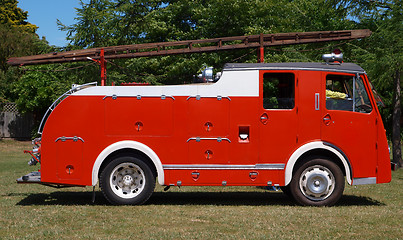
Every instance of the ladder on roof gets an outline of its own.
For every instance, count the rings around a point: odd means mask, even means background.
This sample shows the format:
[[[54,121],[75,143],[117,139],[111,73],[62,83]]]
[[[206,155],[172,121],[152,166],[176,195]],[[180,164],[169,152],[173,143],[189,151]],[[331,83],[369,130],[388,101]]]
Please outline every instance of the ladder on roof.
[[[185,54],[210,52],[241,49],[254,48],[258,48],[258,62],[264,62],[264,47],[284,45],[290,45],[325,42],[356,39],[368,37],[372,34],[369,29],[363,29],[359,30],[324,31],[266,34],[228,37],[208,39],[164,42],[114,46],[99,48],[95,48],[62,52],[57,52],[39,55],[20,57],[13,57],[9,59],[7,63],[12,66],[32,65],[84,61],[92,60],[97,62],[101,67],[101,85],[105,85],[106,73],[106,61],[110,59],[134,58]]]

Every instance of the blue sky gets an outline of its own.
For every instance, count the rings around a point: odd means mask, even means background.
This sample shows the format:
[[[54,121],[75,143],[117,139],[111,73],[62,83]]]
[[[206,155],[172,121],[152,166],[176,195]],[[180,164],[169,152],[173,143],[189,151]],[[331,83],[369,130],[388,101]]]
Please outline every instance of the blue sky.
[[[66,37],[66,33],[59,30],[55,20],[59,19],[64,25],[70,25],[75,22],[76,12],[75,8],[79,7],[79,0],[19,0],[18,6],[25,11],[28,11],[28,22],[36,25],[39,27],[36,33],[40,36],[39,37],[45,36],[50,45],[63,46],[67,45]]]

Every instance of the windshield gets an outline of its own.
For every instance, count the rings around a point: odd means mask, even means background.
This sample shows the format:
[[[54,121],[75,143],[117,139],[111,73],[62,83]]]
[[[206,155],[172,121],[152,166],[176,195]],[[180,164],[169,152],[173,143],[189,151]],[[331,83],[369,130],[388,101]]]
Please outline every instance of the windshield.
[[[367,79],[368,77],[368,81],[370,85],[370,87],[372,91],[376,102],[378,106],[386,107],[385,106],[385,105],[382,99],[378,93],[377,92],[370,80],[368,76]]]
[[[364,113],[370,113],[373,109],[370,102],[369,97],[365,88],[363,80],[361,77],[357,78],[358,77],[353,75],[335,74],[330,74],[326,76],[326,108],[330,110],[336,110],[357,112]]]

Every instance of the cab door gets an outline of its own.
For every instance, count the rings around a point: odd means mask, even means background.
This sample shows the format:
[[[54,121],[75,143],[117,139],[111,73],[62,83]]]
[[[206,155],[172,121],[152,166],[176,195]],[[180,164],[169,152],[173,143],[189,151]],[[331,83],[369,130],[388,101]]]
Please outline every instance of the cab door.
[[[340,149],[347,157],[351,165],[353,174],[353,178],[363,178],[376,177],[377,153],[377,147],[376,143],[377,135],[377,126],[376,113],[370,99],[371,94],[368,94],[368,83],[358,74],[323,73],[322,95],[320,99],[322,100],[322,115],[321,134],[322,140]]]
[[[268,168],[277,169],[284,169],[284,165],[296,146],[298,122],[297,121],[296,92],[296,85],[297,79],[296,72],[290,71],[260,71],[260,94],[261,100],[259,114],[259,123],[260,129],[259,140],[259,163]]]

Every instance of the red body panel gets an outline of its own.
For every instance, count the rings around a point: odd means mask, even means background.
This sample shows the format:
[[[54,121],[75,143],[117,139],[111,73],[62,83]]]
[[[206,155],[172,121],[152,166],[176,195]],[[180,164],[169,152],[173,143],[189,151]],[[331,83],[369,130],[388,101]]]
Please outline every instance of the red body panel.
[[[264,72],[274,72],[261,70],[259,74],[259,96],[229,96],[229,98],[198,98],[187,96],[175,96],[164,98],[152,97],[148,98],[124,97],[115,98],[102,96],[69,96],[58,105],[48,118],[42,136],[41,182],[74,185],[92,185],[92,178],[94,163],[101,152],[113,143],[126,140],[137,141],[151,148],[161,160],[162,165],[188,165],[221,166],[221,169],[165,169],[164,185],[192,185],[265,185],[269,182],[281,186],[285,184],[285,167],[292,154],[302,146],[310,142],[323,141],[333,145],[345,155],[351,167],[352,178],[365,178],[376,177],[378,183],[390,181],[390,169],[386,138],[380,115],[369,89],[371,102],[374,108],[370,114],[331,110],[327,110],[325,104],[325,72],[317,71],[292,70],[275,72],[286,72],[295,74],[295,108],[284,110],[268,110],[263,108],[262,80]],[[261,164],[265,166],[272,164],[281,166],[279,168],[265,169],[237,168],[241,166],[255,166]],[[62,141],[62,136],[82,138],[75,141]],[[323,117],[330,114],[332,120],[329,125],[324,124]],[[315,107],[316,96],[320,96],[320,110]],[[267,122],[263,123],[261,116],[268,116]],[[225,166],[233,166],[226,170]],[[240,135],[248,136],[243,139]]]

